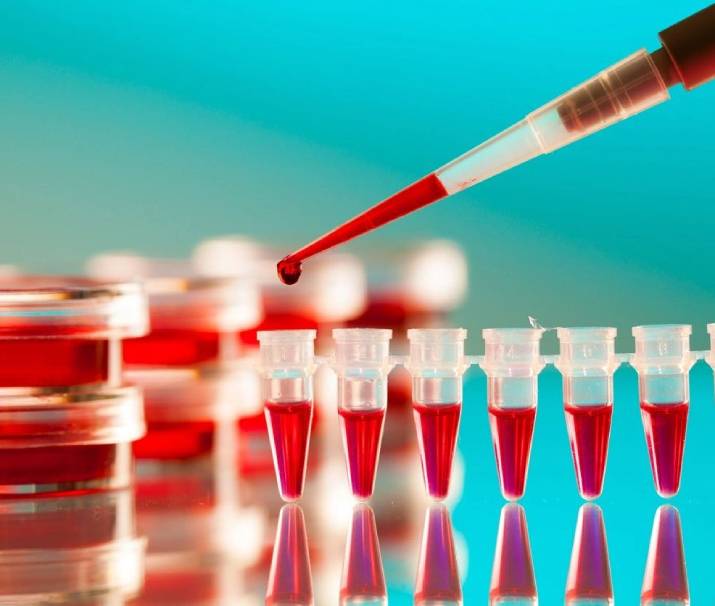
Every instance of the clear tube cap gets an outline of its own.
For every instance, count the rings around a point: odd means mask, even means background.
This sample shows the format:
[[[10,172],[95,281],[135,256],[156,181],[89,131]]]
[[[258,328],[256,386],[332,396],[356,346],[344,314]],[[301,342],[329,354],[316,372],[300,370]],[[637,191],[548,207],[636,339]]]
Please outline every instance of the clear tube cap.
[[[352,328],[346,329],[340,328],[332,331],[335,346],[334,359],[335,368],[356,367],[383,368],[387,370],[391,367],[389,346],[392,335],[392,330],[388,329],[360,328]]]
[[[485,371],[517,369],[537,372],[544,366],[539,349],[541,338],[544,332],[544,328],[493,328],[483,330],[483,336],[485,343],[485,356],[483,366]]]
[[[407,364],[411,372],[432,368],[437,369],[453,369],[463,373],[468,366],[464,353],[464,343],[467,337],[467,330],[463,328],[426,328],[424,329],[408,329],[407,334],[409,342],[409,358]]]
[[[693,361],[693,357],[690,348],[690,336],[692,332],[692,325],[680,324],[669,324],[667,325],[647,325],[633,327],[632,332],[635,339],[635,354],[632,361],[633,366],[640,371],[656,371],[662,367],[675,366],[685,369],[690,367]]]
[[[615,339],[618,329],[611,327],[590,327],[568,328],[559,327],[556,332],[560,343],[560,354],[556,364],[559,369],[567,374],[574,371],[595,368],[600,368],[612,372],[619,365],[615,353]]]
[[[260,345],[260,365],[265,370],[310,368],[314,367],[314,343],[316,336],[316,330],[292,330],[258,331],[257,335]]]

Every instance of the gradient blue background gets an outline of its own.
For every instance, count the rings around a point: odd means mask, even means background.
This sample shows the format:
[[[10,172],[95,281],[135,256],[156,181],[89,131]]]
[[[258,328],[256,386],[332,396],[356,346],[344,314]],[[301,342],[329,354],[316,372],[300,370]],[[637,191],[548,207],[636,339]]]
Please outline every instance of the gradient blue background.
[[[562,2],[220,2],[159,1],[51,2],[4,0],[0,5],[0,198],[3,202],[0,260],[34,270],[74,271],[97,250],[130,248],[161,255],[184,255],[203,237],[230,232],[248,233],[289,247],[317,234],[521,118],[527,112],[640,47],[656,48],[658,30],[703,6],[703,1],[566,3]],[[715,228],[715,83],[690,93],[675,88],[671,101],[557,153],[536,160],[370,236],[367,245],[427,237],[450,237],[465,246],[471,266],[471,293],[457,320],[472,330],[471,353],[479,350],[478,328],[522,324],[529,313],[547,325],[613,324],[620,329],[619,350],[631,351],[630,326],[640,323],[687,322],[694,324],[693,346],[706,347],[705,322],[715,320],[715,280],[712,235]],[[613,446],[604,506],[619,603],[636,603],[650,527],[656,505],[639,422],[633,371],[619,370]],[[577,506],[560,407],[558,374],[545,372],[527,507],[542,604],[561,601]],[[708,575],[713,532],[707,520],[715,495],[711,489],[713,408],[710,372],[702,363],[693,371],[693,407],[681,506],[694,604],[715,602]],[[470,565],[465,587],[466,596],[485,596],[500,506],[483,409],[484,382],[473,377],[461,437],[468,436],[466,500],[455,510],[455,525],[470,541]]]

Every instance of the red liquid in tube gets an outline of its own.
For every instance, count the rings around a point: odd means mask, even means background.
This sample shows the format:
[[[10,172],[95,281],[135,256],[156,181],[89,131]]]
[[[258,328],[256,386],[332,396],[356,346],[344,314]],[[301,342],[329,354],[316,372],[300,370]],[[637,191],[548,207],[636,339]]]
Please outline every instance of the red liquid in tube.
[[[280,279],[286,284],[293,284],[297,282],[302,272],[301,263],[318,253],[348,241],[445,197],[448,193],[439,179],[435,174],[430,174],[412,184],[319,238],[310,244],[280,261],[277,268]]]
[[[428,509],[422,539],[414,598],[414,604],[420,606],[429,606],[437,604],[448,606],[462,605],[462,594],[451,523],[449,513],[445,507],[433,505]]]
[[[509,500],[516,500],[524,496],[536,411],[536,407],[522,408],[503,408],[489,405],[488,409],[491,430],[495,453],[499,478],[504,497]]]
[[[580,495],[588,499],[594,499],[601,495],[603,488],[612,416],[612,405],[608,404],[589,406],[573,406],[566,403],[565,410],[567,429],[572,452]]]
[[[646,438],[651,466],[657,491],[660,496],[667,497],[675,495],[679,490],[681,475],[689,404],[685,402],[672,404],[655,405],[641,402],[641,415]]]
[[[369,499],[373,492],[385,417],[385,409],[369,410],[350,410],[340,407],[339,414],[348,465],[348,472],[352,490],[354,496],[361,499]]]
[[[662,604],[690,604],[690,599],[681,526],[678,510],[671,506],[661,506],[657,511],[655,516],[648,556],[641,594],[641,604],[646,606]]]
[[[520,603],[531,603],[536,604],[537,592],[525,513],[521,506],[514,504],[505,505],[502,509],[492,572],[489,597],[489,605],[498,605],[521,598]]]
[[[457,442],[461,410],[461,403],[453,403],[438,405],[427,405],[414,403],[414,416],[417,429],[423,473],[428,493],[432,498],[443,499],[448,495],[453,461]]]
[[[287,403],[265,402],[265,412],[273,454],[275,469],[281,494],[284,500],[298,500],[302,495],[308,451],[313,406],[311,401],[300,401]]]
[[[353,511],[349,540],[346,551],[346,558],[342,578],[340,597],[340,605],[357,604],[373,604],[377,601],[386,599],[386,590],[375,518],[372,509],[366,505],[358,505]]]

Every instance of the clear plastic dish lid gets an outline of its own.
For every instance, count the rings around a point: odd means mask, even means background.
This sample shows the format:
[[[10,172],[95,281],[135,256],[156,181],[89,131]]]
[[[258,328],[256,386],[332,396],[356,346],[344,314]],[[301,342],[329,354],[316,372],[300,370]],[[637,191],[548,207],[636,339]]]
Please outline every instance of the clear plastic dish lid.
[[[148,326],[147,300],[142,285],[133,282],[119,283],[103,282],[86,278],[54,276],[0,276],[0,339],[25,338],[120,338],[140,336],[146,333]]]
[[[134,441],[144,435],[145,429],[142,395],[138,387],[131,386],[117,388],[81,389],[56,389],[14,388],[0,389],[0,449],[98,444],[116,444]]]
[[[87,273],[93,277],[126,280],[136,280],[143,284],[149,298],[152,329],[177,329],[219,331],[233,331],[255,326],[263,318],[263,307],[259,288],[256,280],[249,276],[209,276],[197,274],[189,262],[181,260],[148,258],[132,253],[106,253],[92,258],[87,265]]]

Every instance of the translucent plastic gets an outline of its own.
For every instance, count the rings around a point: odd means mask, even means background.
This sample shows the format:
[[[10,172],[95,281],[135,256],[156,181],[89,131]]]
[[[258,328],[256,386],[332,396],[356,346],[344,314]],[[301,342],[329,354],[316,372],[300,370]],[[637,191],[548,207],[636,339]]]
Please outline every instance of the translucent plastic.
[[[281,496],[286,501],[295,501],[302,496],[309,448],[313,407],[314,342],[316,334],[313,330],[296,331],[262,331],[258,333],[260,349],[264,407],[275,471]]]
[[[449,493],[454,455],[456,449],[462,405],[462,388],[463,374],[468,366],[464,356],[464,343],[468,331],[461,329],[410,329],[407,334],[411,346],[407,365],[412,377],[413,408],[425,485],[428,495],[435,499],[445,499]]]
[[[689,340],[692,328],[688,325],[654,325],[634,327],[633,332],[636,341],[635,354],[631,362],[638,372],[641,413],[653,476],[657,493],[664,498],[676,495],[680,486],[689,404],[689,371],[693,362],[693,356],[690,351]]]
[[[209,362],[235,357],[237,353],[236,331],[256,326],[262,317],[263,310],[258,286],[253,278],[205,277],[196,274],[188,263],[177,260],[154,259],[128,253],[109,253],[93,257],[86,267],[91,276],[139,280],[143,283],[149,297],[151,332],[144,337],[127,342],[123,352],[126,363],[141,364],[184,365]]]
[[[641,592],[641,606],[686,606],[690,603],[690,599],[680,518],[678,510],[674,507],[665,505],[658,508],[654,518],[645,572]]]
[[[283,506],[280,513],[272,557],[265,602],[266,606],[283,606],[287,605],[302,606],[310,606],[314,605],[310,558],[305,523],[302,510],[297,504]]]
[[[132,283],[110,283],[70,277],[36,276],[0,276],[0,357],[3,362],[0,366],[0,387],[53,387],[95,384],[107,384],[118,385],[121,381],[121,339],[143,335],[148,329],[148,320],[146,298],[140,286]]]
[[[525,119],[454,160],[436,171],[436,175],[450,195],[487,179],[542,154],[553,151],[668,99],[668,89],[647,51],[640,50],[594,77],[528,115]]]
[[[598,506],[590,504],[580,506],[568,575],[565,598],[566,606],[611,606],[613,602],[613,592],[607,543],[602,511]]]
[[[368,505],[360,504],[355,506],[353,510],[350,528],[345,550],[340,595],[340,606],[383,606],[387,604],[387,595],[377,530],[374,513]]]
[[[574,462],[579,493],[584,499],[594,499],[602,494],[610,434],[613,400],[613,373],[618,364],[615,354],[614,342],[616,334],[616,328],[558,328],[557,333],[560,343],[560,355],[556,364],[563,376],[564,407],[567,429]]]
[[[523,606],[534,606],[538,605],[538,599],[525,512],[523,508],[516,504],[509,504],[502,507],[493,564],[489,596],[489,606],[500,606],[509,604]]]
[[[414,597],[414,606],[461,606],[463,599],[450,515],[445,506],[435,504],[427,508],[421,542]]]
[[[81,491],[119,488],[129,485],[131,478],[131,442],[142,436],[145,430],[141,394],[136,387],[117,388],[61,390],[34,389],[16,390],[14,394],[0,395],[0,495],[39,493],[69,493]]]
[[[538,375],[544,364],[539,353],[539,344],[544,329],[484,329],[483,334],[485,341],[485,357],[482,366],[487,375],[487,393],[488,411],[498,473],[502,494],[508,500],[517,500],[524,496],[536,413],[538,390]]]
[[[353,495],[360,500],[369,499],[373,493],[382,437],[387,399],[387,376],[390,370],[389,347],[392,331],[385,329],[334,329],[333,334],[335,345],[333,366],[338,378],[338,408],[348,475]]]
[[[11,499],[4,500],[0,511],[0,605],[31,604],[100,604],[119,604],[134,597],[140,590],[144,575],[145,540],[137,536],[132,492],[124,490],[89,495]]]
[[[707,355],[706,359],[711,368],[715,369],[715,323],[711,323],[707,325],[707,330],[709,334],[710,338],[710,350]]]

